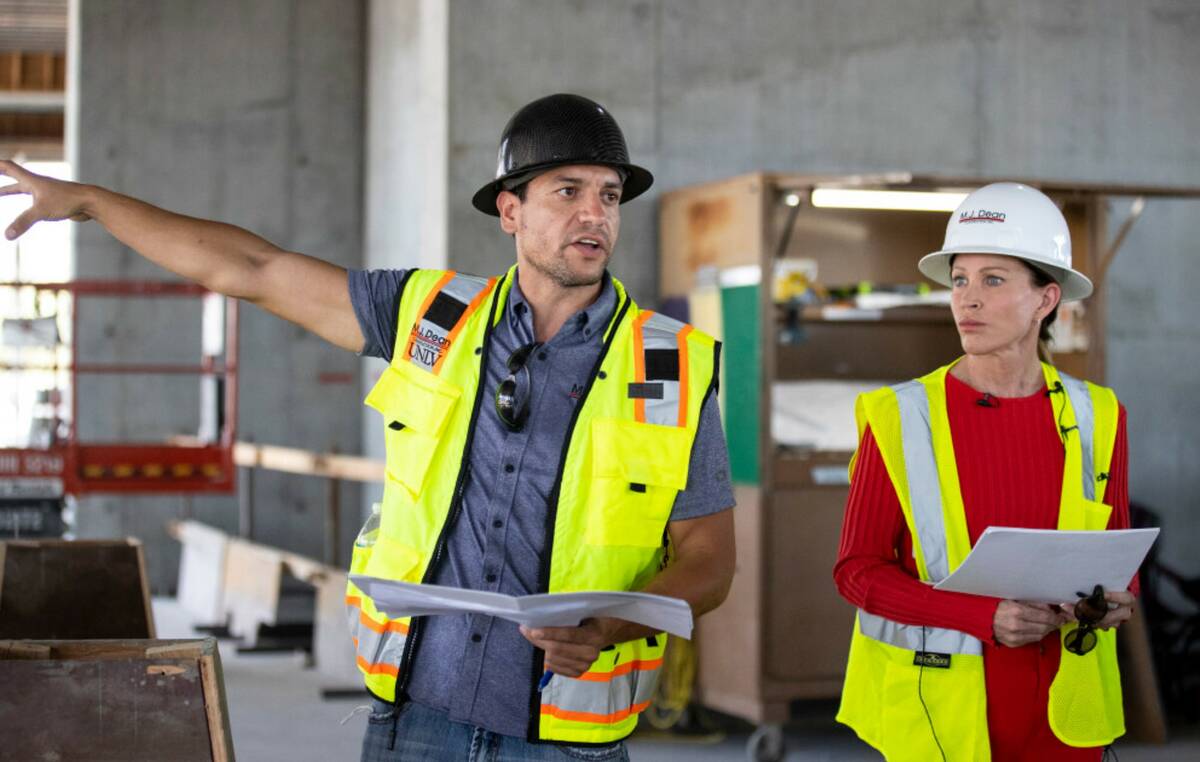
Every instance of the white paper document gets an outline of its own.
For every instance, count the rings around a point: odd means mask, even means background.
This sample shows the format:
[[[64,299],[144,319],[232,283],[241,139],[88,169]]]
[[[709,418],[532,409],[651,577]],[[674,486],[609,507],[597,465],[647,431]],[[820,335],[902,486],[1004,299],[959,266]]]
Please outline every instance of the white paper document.
[[[1076,601],[1080,594],[1089,595],[1097,583],[1107,590],[1125,590],[1159,533],[1159,528],[1100,531],[1074,531],[989,527],[983,533],[962,564],[950,575],[933,587],[938,589],[1033,602],[1056,603]]]
[[[588,592],[558,593],[517,596],[443,586],[408,583],[361,575],[351,575],[351,581],[372,599],[376,607],[391,617],[473,613],[501,618],[531,627],[575,626],[589,617],[613,617],[645,625],[690,640],[693,624],[691,608],[684,600],[664,596],[633,592]]]

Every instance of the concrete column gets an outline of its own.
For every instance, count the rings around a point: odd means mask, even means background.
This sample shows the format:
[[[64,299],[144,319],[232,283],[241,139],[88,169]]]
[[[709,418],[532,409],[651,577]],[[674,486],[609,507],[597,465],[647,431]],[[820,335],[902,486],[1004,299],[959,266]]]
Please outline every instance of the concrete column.
[[[369,159],[365,169],[365,268],[442,268],[447,266],[447,4],[441,0],[371,0],[368,7],[367,108],[366,140]],[[371,457],[384,458],[382,421],[374,410],[362,408],[362,452]],[[377,358],[363,358],[361,396],[365,396],[386,365]],[[364,510],[381,498],[382,485],[372,485],[363,491]]]

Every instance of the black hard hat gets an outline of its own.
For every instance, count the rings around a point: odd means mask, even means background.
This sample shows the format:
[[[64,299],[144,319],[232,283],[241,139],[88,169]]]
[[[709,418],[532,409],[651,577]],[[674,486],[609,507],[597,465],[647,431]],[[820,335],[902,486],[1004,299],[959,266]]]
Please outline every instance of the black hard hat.
[[[493,216],[499,216],[495,200],[502,190],[514,188],[550,168],[570,164],[588,164],[614,167],[623,177],[621,204],[636,197],[652,186],[653,177],[650,172],[629,162],[628,152],[622,132],[611,114],[600,104],[579,95],[555,94],[538,99],[520,109],[510,120],[502,132],[498,154],[496,177],[474,194],[472,202],[476,209]]]

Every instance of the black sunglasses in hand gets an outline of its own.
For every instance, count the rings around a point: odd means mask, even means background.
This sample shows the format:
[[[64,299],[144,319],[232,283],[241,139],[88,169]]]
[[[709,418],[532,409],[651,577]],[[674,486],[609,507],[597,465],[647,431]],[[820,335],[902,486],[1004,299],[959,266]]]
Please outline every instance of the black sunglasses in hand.
[[[1107,614],[1109,609],[1102,585],[1096,585],[1091,595],[1077,592],[1081,599],[1074,605],[1074,614],[1079,624],[1077,628],[1069,633],[1064,640],[1064,648],[1071,653],[1082,656],[1093,650],[1097,643],[1096,626]]]
[[[541,342],[533,342],[517,348],[508,358],[507,363],[509,375],[502,380],[497,387],[495,395],[495,408],[498,416],[510,431],[517,432],[522,429],[528,414],[529,397],[531,385],[530,375],[527,365],[530,356],[541,346]]]

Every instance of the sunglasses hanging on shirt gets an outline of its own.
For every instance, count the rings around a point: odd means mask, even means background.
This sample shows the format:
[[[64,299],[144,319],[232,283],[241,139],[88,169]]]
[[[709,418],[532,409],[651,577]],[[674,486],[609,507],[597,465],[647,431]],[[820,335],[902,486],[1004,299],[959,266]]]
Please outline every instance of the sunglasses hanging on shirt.
[[[531,386],[531,379],[527,364],[531,355],[541,346],[541,342],[533,342],[516,348],[506,362],[509,373],[497,387],[495,397],[495,410],[500,420],[510,431],[519,432],[523,427],[528,414],[528,409]]]

